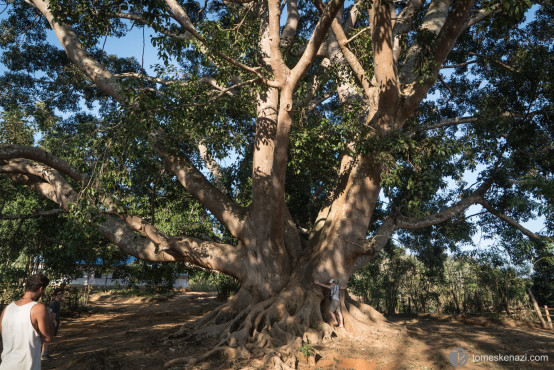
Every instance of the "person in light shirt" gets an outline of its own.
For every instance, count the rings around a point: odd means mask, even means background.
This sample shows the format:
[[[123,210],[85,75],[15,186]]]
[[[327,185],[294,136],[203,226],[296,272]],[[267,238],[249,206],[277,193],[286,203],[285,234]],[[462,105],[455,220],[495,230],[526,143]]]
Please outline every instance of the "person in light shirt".
[[[5,370],[21,369],[39,370],[41,366],[41,350],[43,341],[48,343],[52,340],[54,331],[53,320],[55,316],[49,312],[45,306],[37,302],[43,294],[50,281],[45,275],[39,273],[28,277],[25,287],[26,291],[20,299],[11,303],[4,308],[0,317],[0,333],[2,338],[3,346],[0,365],[0,369]]]
[[[344,327],[344,323],[340,305],[340,290],[345,290],[347,287],[340,287],[334,279],[330,279],[329,285],[323,284],[318,281],[314,281],[315,284],[325,288],[330,289],[330,298],[331,302],[329,311],[333,320],[333,325],[338,325],[338,327]],[[336,318],[335,314],[336,312],[339,318],[338,323]]]

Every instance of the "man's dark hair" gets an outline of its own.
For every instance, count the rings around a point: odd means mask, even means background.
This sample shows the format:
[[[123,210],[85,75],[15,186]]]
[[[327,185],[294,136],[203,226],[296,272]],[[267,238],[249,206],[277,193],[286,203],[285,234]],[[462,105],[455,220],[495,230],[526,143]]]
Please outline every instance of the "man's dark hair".
[[[41,273],[37,273],[28,277],[25,287],[26,291],[34,292],[38,291],[40,287],[44,287],[45,288],[48,286],[49,282],[49,278],[45,276],[45,275]]]
[[[64,289],[60,287],[59,287],[55,289],[53,293],[54,296],[58,295],[59,293],[63,293],[64,291]]]

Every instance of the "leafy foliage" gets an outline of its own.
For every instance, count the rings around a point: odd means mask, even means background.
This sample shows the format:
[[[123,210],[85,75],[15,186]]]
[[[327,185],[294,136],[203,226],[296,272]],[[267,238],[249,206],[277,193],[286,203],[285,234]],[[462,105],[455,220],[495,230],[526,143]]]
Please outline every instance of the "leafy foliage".
[[[162,1],[90,0],[86,1],[52,0],[49,6],[56,20],[72,26],[84,48],[114,74],[121,85],[127,104],[117,104],[89,80],[49,38],[49,24],[24,2],[13,3],[0,24],[3,72],[0,78],[0,144],[36,145],[63,159],[90,179],[86,186],[71,182],[80,198],[67,215],[41,219],[1,220],[0,229],[1,276],[21,276],[40,261],[53,275],[77,275],[82,266],[121,265],[125,259],[91,227],[90,220],[98,221],[103,199],[114,196],[118,214],[139,216],[170,236],[184,235],[211,240],[236,243],[222,225],[167,172],[151,144],[151,132],[159,127],[166,132],[168,149],[187,158],[234,201],[245,208],[252,202],[252,157],[255,150],[256,99],[268,92],[250,73],[236,66],[241,62],[270,78],[258,45],[261,21],[252,9],[239,4],[210,2],[205,9],[193,0],[180,1],[200,37],[192,38],[172,21]],[[416,85],[432,84],[431,97],[423,102],[401,128],[379,131],[360,118],[368,112],[368,102],[344,99],[335,92],[346,81],[357,89],[362,88],[344,65],[312,65],[294,93],[294,108],[286,176],[286,201],[296,225],[311,230],[318,221],[318,214],[337,190],[342,156],[363,154],[382,170],[379,186],[383,189],[368,236],[390,215],[400,209],[404,216],[419,217],[435,215],[472,191],[475,183],[490,179],[494,184],[486,198],[491,207],[520,223],[539,218],[545,221],[544,235],[554,231],[554,159],[552,111],[553,81],[552,4],[518,0],[485,1],[475,3],[475,9],[494,10],[491,16],[463,33],[437,76],[433,57],[439,36],[422,28],[428,4],[415,12],[413,28],[402,32],[401,46],[417,45],[421,52],[415,64]],[[547,292],[551,252],[544,242],[532,243],[494,216],[484,212],[468,217],[461,213],[442,225],[396,233],[397,240],[411,250],[417,261],[389,245],[386,257],[390,264],[386,283],[389,309],[404,274],[423,268],[427,285],[445,284],[449,260],[447,254],[473,244],[471,237],[480,228],[485,238],[500,237],[500,245],[516,263],[534,261],[537,284],[541,278]],[[150,40],[159,58],[159,65],[147,66],[135,59],[111,55],[104,50],[105,39],[125,36],[134,27],[150,28],[153,34]],[[372,3],[362,1],[358,25],[347,30],[350,49],[358,59],[369,81],[375,79],[373,41],[366,12]],[[26,215],[55,206],[1,178],[3,215]],[[311,36],[320,13],[310,1],[299,1],[300,20],[295,38],[283,47],[284,63],[293,67]],[[157,285],[166,284],[174,268],[136,261],[134,268]],[[218,179],[207,172],[197,143],[202,142],[223,169]],[[115,16],[120,12],[141,18],[130,22]],[[472,117],[462,124],[444,124],[449,120]],[[306,103],[310,97],[321,102],[313,107]],[[369,282],[363,279],[354,283],[366,288]],[[235,281],[224,281],[223,285],[235,288]],[[378,270],[368,269],[368,276],[376,276]],[[395,3],[399,12],[407,5]],[[222,55],[237,61],[229,64]]]

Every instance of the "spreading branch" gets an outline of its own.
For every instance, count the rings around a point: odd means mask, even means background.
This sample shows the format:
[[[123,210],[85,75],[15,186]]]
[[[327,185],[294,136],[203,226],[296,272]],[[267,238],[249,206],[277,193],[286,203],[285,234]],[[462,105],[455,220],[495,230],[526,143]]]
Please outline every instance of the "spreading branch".
[[[510,217],[506,215],[501,213],[490,205],[483,197],[479,202],[487,211],[513,227],[520,231],[525,235],[530,238],[539,240],[541,239],[545,239],[549,241],[554,241],[554,238],[549,237],[540,235],[533,232],[526,228],[515,220]]]
[[[0,147],[0,160],[9,160],[18,158],[22,159],[26,159],[42,163],[58,171],[63,173],[81,185],[87,183],[88,177],[84,175],[71,166],[69,163],[63,160],[40,148],[18,145],[4,145]]]
[[[424,125],[420,126],[413,130],[406,133],[407,137],[412,137],[419,132],[427,131],[439,128],[454,126],[461,124],[472,123],[479,121],[479,117],[472,116],[470,117],[459,117],[447,119],[434,124]],[[552,111],[553,107],[545,107],[545,108],[523,114],[515,114],[511,112],[505,112],[500,115],[500,117],[507,118],[526,119],[542,114]]]
[[[123,89],[115,76],[89,54],[83,47],[73,29],[65,25],[56,22],[49,8],[48,0],[31,0],[34,6],[42,13],[49,23],[70,60],[78,66],[80,70],[84,72],[93,82],[97,86],[106,93],[121,103],[125,102],[122,93]]]
[[[105,237],[131,256],[149,261],[185,261],[201,267],[220,271],[239,278],[243,276],[243,269],[240,257],[242,253],[240,249],[231,245],[209,242],[193,238],[183,237],[158,239],[158,243],[143,235],[137,234],[134,228],[128,224],[125,220],[114,217],[107,216],[104,221],[99,223],[98,227]],[[236,260],[227,259],[228,255],[239,255]],[[133,224],[137,227],[136,220]]]
[[[165,133],[161,130],[152,133],[150,137],[152,141],[154,150],[162,159],[166,170],[174,174],[182,185],[205,207],[221,222],[226,226],[233,236],[240,238],[245,231],[245,223],[242,219],[246,211],[236,204],[206,179],[204,175],[184,156],[170,153],[163,148],[163,142],[165,138]]]
[[[426,125],[421,126],[405,134],[409,137],[413,137],[416,133],[446,127],[455,126],[461,124],[463,124],[476,122],[480,119],[476,117],[458,117],[444,120],[434,124]]]
[[[244,270],[241,261],[241,248],[225,244],[212,243],[193,238],[181,237],[173,238],[166,235],[154,226],[135,216],[119,216],[100,212],[91,222],[96,225],[103,235],[127,253],[133,256],[150,261],[186,261],[202,267],[217,270],[240,278]],[[0,161],[0,173],[18,183],[28,186],[43,196],[60,205],[61,210],[44,211],[18,219],[38,217],[63,211],[69,212],[72,204],[76,204],[78,197],[77,193],[58,171],[48,166],[24,159],[12,159],[8,161]],[[227,258],[232,252],[237,254],[237,260]],[[0,219],[14,219],[8,216]]]
[[[10,215],[0,214],[0,220],[7,220],[28,219],[32,219],[37,218],[54,216],[59,214],[64,211],[61,209],[54,209],[50,210],[43,210],[35,212],[31,214],[23,215]]]
[[[472,205],[481,203],[486,192],[492,186],[492,181],[489,180],[480,185],[473,193],[447,208],[435,214],[421,217],[407,217],[400,214],[400,209],[394,209],[389,216],[377,230],[371,239],[362,242],[354,241],[349,241],[354,245],[359,247],[357,253],[359,255],[365,255],[369,256],[359,260],[360,263],[367,262],[376,256],[379,251],[382,250],[394,232],[399,229],[416,230],[439,224],[451,219],[461,213]],[[357,264],[357,269],[364,267]]]

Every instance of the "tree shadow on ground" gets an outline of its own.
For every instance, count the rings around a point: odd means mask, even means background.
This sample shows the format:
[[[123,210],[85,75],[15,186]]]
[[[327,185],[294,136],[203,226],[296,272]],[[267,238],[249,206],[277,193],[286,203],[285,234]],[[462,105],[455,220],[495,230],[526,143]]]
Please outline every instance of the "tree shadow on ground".
[[[524,369],[537,369],[554,368],[554,331],[528,327],[523,325],[514,328],[488,323],[488,327],[466,324],[446,315],[441,315],[437,317],[419,317],[415,316],[391,318],[395,323],[406,326],[408,335],[396,351],[399,356],[395,364],[395,368],[404,368],[409,364],[421,362],[432,364],[434,368],[453,368],[449,358],[450,353],[460,347],[468,353],[468,363],[464,368],[480,368],[484,367]],[[525,358],[530,360],[532,355],[547,356],[548,361],[516,361]],[[490,361],[492,356],[497,356],[497,361]]]

